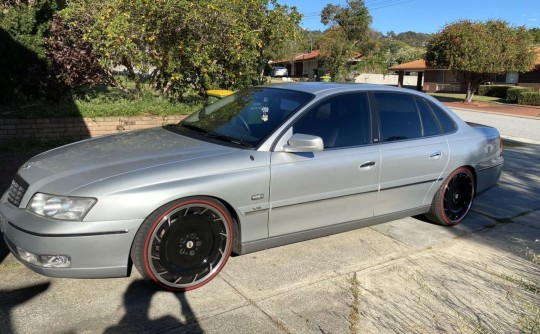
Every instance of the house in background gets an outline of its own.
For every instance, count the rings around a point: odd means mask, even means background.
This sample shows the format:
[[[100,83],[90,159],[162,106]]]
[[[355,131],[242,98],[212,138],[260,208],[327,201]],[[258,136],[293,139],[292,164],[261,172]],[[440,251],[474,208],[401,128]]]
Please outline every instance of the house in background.
[[[287,68],[289,76],[299,78],[301,77],[313,79],[316,75],[319,78],[327,73],[327,71],[320,59],[320,50],[313,50],[310,52],[296,54],[292,60],[273,60],[269,61],[269,65],[273,67],[276,66],[283,66]],[[360,61],[362,56],[360,54],[356,54],[346,62],[349,68],[353,68]],[[291,62],[294,64],[292,67]]]
[[[312,78],[316,75],[319,75],[319,60],[320,54],[319,50],[312,50],[312,51],[295,55],[291,61],[291,59],[279,60],[270,61],[269,63],[272,67],[275,66],[283,66],[287,68],[288,72],[291,77],[303,77]]]
[[[537,48],[536,61],[533,69],[527,72],[523,73],[510,72],[505,75],[497,76],[495,82],[496,84],[500,84],[504,83],[509,84],[514,84],[520,86],[533,88],[536,91],[540,91],[540,48]]]
[[[391,73],[393,71],[398,73],[397,87],[404,87],[404,75],[410,75],[416,73],[417,80],[416,83],[416,90],[420,91],[425,90],[423,87],[426,83],[425,84],[424,74],[427,68],[424,59],[418,60],[393,66],[388,69]]]
[[[423,59],[390,67],[388,71],[395,71],[398,75],[397,86],[403,86],[403,79],[405,75],[409,75],[414,72],[418,73],[417,90],[428,92],[466,92],[466,86],[458,81],[455,75],[454,71],[442,69],[428,69]],[[526,87],[530,87],[537,91],[540,91],[540,48],[538,48],[535,64],[533,69],[524,73],[511,72],[497,76],[493,84],[501,84],[514,85]]]

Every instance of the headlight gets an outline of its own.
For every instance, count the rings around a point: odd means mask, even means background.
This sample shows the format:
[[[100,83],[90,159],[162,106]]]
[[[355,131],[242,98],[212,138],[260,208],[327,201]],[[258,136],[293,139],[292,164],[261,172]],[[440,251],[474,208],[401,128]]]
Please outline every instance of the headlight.
[[[40,193],[36,193],[32,198],[27,206],[27,210],[41,216],[62,220],[80,221],[93,206],[98,201],[93,198],[69,197],[51,195]]]

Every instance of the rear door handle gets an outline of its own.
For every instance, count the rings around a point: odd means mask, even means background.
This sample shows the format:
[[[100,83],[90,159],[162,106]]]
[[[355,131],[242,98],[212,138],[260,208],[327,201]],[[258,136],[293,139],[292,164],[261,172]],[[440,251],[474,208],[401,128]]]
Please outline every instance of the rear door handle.
[[[442,155],[443,154],[439,151],[433,153],[428,157],[431,159],[439,159]]]

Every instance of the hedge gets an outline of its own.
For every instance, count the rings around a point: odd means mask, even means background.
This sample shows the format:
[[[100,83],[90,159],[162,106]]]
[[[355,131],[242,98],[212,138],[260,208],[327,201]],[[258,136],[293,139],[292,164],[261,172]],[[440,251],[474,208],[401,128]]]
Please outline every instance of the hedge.
[[[522,93],[521,93],[518,98],[518,104],[523,105],[540,106],[540,92],[527,91]]]
[[[478,95],[483,96],[489,96],[501,98],[506,98],[506,94],[508,89],[516,87],[512,85],[480,85],[478,91]]]
[[[523,87],[515,87],[507,90],[506,95],[506,102],[513,103],[517,103],[519,97],[522,93],[532,91],[532,89],[531,88]]]

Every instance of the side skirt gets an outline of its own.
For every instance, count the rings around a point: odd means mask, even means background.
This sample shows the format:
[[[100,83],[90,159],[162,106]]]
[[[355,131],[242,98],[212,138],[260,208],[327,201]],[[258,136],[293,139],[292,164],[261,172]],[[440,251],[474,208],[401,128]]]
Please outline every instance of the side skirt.
[[[246,254],[262,250],[317,238],[334,234],[341,233],[364,227],[370,226],[395,220],[403,218],[422,214],[426,213],[430,210],[430,206],[423,206],[418,208],[402,211],[395,213],[349,222],[319,228],[310,230],[272,237],[244,243],[240,245],[240,252],[237,254]]]

